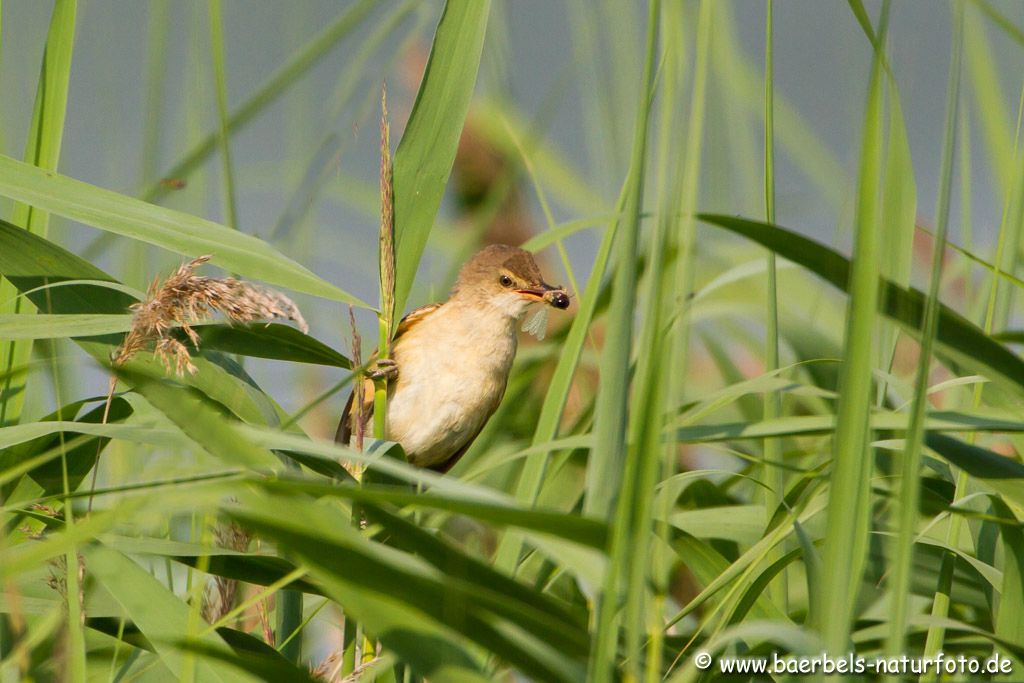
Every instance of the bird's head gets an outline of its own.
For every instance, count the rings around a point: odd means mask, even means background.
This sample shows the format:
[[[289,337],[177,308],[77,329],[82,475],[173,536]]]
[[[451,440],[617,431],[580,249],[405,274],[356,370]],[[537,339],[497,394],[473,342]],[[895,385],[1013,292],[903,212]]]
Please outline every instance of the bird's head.
[[[541,302],[559,309],[569,308],[569,295],[563,288],[550,285],[544,282],[540,270],[531,254],[525,250],[505,245],[491,245],[479,252],[462,267],[451,298],[495,308],[514,318],[520,318],[531,304]]]

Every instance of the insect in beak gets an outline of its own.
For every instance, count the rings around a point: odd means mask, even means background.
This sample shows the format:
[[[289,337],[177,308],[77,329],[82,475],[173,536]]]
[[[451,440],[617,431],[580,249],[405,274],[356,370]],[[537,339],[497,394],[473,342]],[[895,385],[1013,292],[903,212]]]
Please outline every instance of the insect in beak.
[[[515,290],[516,292],[532,301],[541,302],[545,302],[558,309],[567,309],[570,303],[568,295],[562,287],[555,287],[542,282],[540,287]]]

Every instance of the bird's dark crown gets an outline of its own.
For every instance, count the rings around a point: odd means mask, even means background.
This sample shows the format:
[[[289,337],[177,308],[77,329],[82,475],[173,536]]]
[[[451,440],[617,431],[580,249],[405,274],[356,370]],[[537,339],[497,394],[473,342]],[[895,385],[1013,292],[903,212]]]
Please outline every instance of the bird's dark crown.
[[[466,293],[468,289],[498,289],[512,287],[543,287],[543,280],[540,270],[531,254],[525,250],[506,245],[490,245],[473,256],[462,268],[451,296],[457,296],[461,292]],[[512,278],[513,283],[509,285],[502,285],[502,277]]]

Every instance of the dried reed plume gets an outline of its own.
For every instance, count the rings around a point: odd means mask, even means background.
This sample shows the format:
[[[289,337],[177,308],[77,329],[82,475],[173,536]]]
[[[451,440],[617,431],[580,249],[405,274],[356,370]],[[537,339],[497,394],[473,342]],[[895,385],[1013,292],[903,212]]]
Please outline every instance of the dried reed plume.
[[[216,623],[232,610],[236,601],[238,584],[236,580],[214,575],[205,587],[202,600],[201,613],[206,622],[210,624]],[[232,522],[228,524],[221,523],[213,530],[218,546],[240,552],[247,550],[251,539],[251,534],[236,523]]]
[[[180,326],[194,347],[198,348],[199,336],[191,326],[207,319],[212,311],[219,311],[231,322],[244,323],[273,319],[293,320],[304,333],[308,327],[296,305],[283,294],[232,278],[217,278],[195,275],[195,269],[209,260],[211,256],[202,256],[183,264],[162,283],[156,278],[149,287],[146,300],[132,305],[133,317],[130,329],[121,345],[112,353],[111,360],[114,365],[121,365],[153,342],[155,354],[170,372],[172,362],[179,377],[186,371],[193,375],[196,371],[187,346],[169,334],[175,326]]]
[[[180,326],[194,347],[198,349],[200,338],[191,326],[207,319],[212,310],[219,311],[231,322],[245,323],[273,319],[293,320],[304,333],[309,329],[296,305],[283,294],[232,278],[215,278],[197,275],[194,270],[212,257],[207,254],[184,263],[161,284],[158,277],[150,284],[145,300],[132,305],[133,316],[130,328],[120,346],[111,353],[111,363],[115,366],[125,363],[153,342],[154,352],[169,373],[173,359],[176,375],[195,374],[197,370],[187,346],[169,334],[175,326]],[[102,443],[98,441],[87,509],[91,513]],[[111,375],[102,423],[106,424],[118,377]]]
[[[363,379],[362,364],[361,339],[356,322],[354,312],[354,307],[350,304],[348,308],[352,338],[351,347],[351,358],[353,367],[356,368],[353,380],[352,427],[353,435],[351,444],[354,449],[361,452],[363,449],[365,433],[364,412],[365,388]],[[362,465],[347,460],[343,465],[348,472],[357,480],[361,479]]]

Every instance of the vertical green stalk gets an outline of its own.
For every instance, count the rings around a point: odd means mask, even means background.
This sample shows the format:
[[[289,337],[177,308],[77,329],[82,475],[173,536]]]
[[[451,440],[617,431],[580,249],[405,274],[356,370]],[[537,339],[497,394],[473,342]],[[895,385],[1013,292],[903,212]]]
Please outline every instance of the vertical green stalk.
[[[64,128],[77,12],[77,0],[57,0],[51,17],[25,154],[26,161],[46,170],[55,171],[59,160]],[[86,678],[86,650],[77,546],[73,546],[64,554],[67,613],[67,637],[68,679],[83,682]],[[32,340],[10,341],[0,348],[0,367],[4,372],[4,380],[0,392],[0,425],[18,422],[24,402],[25,376],[10,372],[28,365],[32,350]],[[17,204],[14,209],[12,222],[35,234],[46,236],[49,225],[49,214],[26,204]],[[18,291],[5,280],[0,282],[0,301],[8,302],[0,312],[29,314],[37,310],[26,299],[16,296]],[[67,460],[64,438],[61,433],[60,444],[64,499],[63,508],[68,529],[73,529],[75,521],[73,509],[69,499]],[[57,405],[63,405],[59,368],[55,353],[49,355]]]
[[[774,149],[773,29],[773,0],[767,0],[766,7],[764,96],[764,209],[766,223],[775,224]],[[765,372],[774,372],[779,366],[779,340],[776,257],[773,251],[767,253],[767,301],[765,355]],[[766,439],[764,443],[765,481],[767,485],[765,515],[768,523],[783,500],[785,491],[785,470],[781,467],[782,461],[781,442],[777,439]],[[788,593],[785,568],[769,586],[770,600],[786,612]],[[766,421],[778,418],[782,414],[781,398],[777,391],[766,393],[763,408],[763,416]],[[782,548],[771,551],[770,562],[781,558]]]
[[[680,223],[677,229],[669,232],[666,252],[676,256],[671,301],[675,307],[683,307],[669,333],[667,383],[664,409],[673,410],[683,403],[686,391],[689,362],[690,313],[685,304],[693,291],[696,236],[696,214],[707,106],[707,89],[712,32],[712,13],[716,8],[716,3],[707,1],[700,4],[696,27],[695,60],[693,67],[693,83],[689,109],[690,113],[686,131],[677,208]],[[678,461],[678,444],[670,441],[663,452],[665,478],[671,476]],[[661,520],[667,520],[674,501],[664,496]],[[675,53],[679,73],[684,71],[685,51],[680,47]],[[653,650],[647,656],[652,659],[655,654]],[[682,14],[682,8],[674,9]],[[655,615],[660,620],[662,613]],[[662,630],[667,627],[662,621]]]
[[[67,623],[67,679],[76,683],[85,682],[87,678],[84,601],[84,566],[80,564],[80,560],[77,545],[73,545],[64,553],[65,569],[64,581]],[[75,525],[75,517],[69,482],[67,448],[64,435],[62,431],[58,436],[59,442],[63,497],[62,506],[67,533],[72,533]],[[58,406],[65,405],[59,366],[56,355],[51,353],[49,359],[54,384],[55,400]],[[52,308],[47,290],[47,304],[44,308],[45,313],[50,313]]]
[[[586,495],[583,512],[609,518],[617,500],[625,456],[626,406],[634,308],[635,304],[637,243],[641,220],[646,158],[647,136],[657,32],[658,0],[649,2],[650,24],[648,28],[647,58],[639,96],[632,153],[623,216],[623,229],[616,234],[616,263],[605,343],[600,362],[601,385],[596,399],[595,428],[596,449],[592,451],[586,474]]]
[[[685,89],[685,24],[682,4],[672,3],[663,7],[660,26],[663,54],[660,75],[657,158],[657,195],[659,209],[658,222],[647,257],[651,266],[643,331],[637,358],[636,420],[638,432],[632,457],[646,456],[662,481],[675,474],[677,445],[662,438],[664,415],[669,412],[667,397],[669,380],[662,366],[671,337],[665,333],[666,322],[676,314],[675,271],[671,266],[681,257],[674,236],[678,222],[676,191],[682,179],[684,158],[676,152],[683,143],[682,131],[676,119]],[[675,557],[671,549],[668,518],[675,501],[664,495],[654,496],[654,483],[640,483],[640,493],[652,496],[653,521],[635,525],[635,534],[646,534],[648,525],[653,522],[653,534],[646,554],[651,560],[630,568],[630,595],[641,594],[636,582],[649,580],[652,594],[646,615],[637,614],[636,607],[645,604],[637,599],[627,604],[626,622],[638,634],[646,630],[647,647],[643,657],[645,683],[656,683],[662,679],[665,635],[664,615],[671,587],[671,570]],[[627,658],[639,662],[639,654],[627,648]],[[635,650],[635,636],[630,634],[628,644]]]
[[[686,145],[683,154],[683,167],[679,191],[678,213],[680,217],[679,229],[670,234],[667,252],[677,254],[673,297],[678,308],[688,301],[694,286],[694,254],[696,246],[696,220],[698,192],[701,178],[701,165],[707,105],[707,89],[712,31],[712,13],[716,8],[715,2],[701,2],[697,21],[693,83],[690,104],[690,117],[685,135]],[[676,320],[669,356],[669,387],[666,404],[674,409],[683,404],[687,381],[690,317],[688,308],[684,307]]]
[[[390,134],[386,98],[386,90],[382,90],[381,104],[382,112],[381,117],[380,209],[379,258],[380,310],[378,318],[378,359],[384,360],[389,358],[391,338],[394,327],[395,303],[395,276],[396,272],[393,174],[390,146]],[[374,438],[386,439],[387,384],[385,380],[378,380],[375,384],[374,407]]]
[[[218,127],[217,140],[221,155],[224,209],[228,226],[238,229],[238,222],[234,175],[230,148],[229,129],[229,112],[228,108],[224,50],[224,42],[221,7],[220,0],[210,0],[209,11],[210,47],[212,57],[218,118]]]
[[[55,171],[59,160],[64,128],[77,10],[77,0],[56,0],[50,22],[24,158],[28,162],[46,170]],[[4,376],[0,388],[0,426],[15,423],[19,420],[24,401],[25,380],[23,374],[13,372],[27,365],[31,356],[32,340],[11,340],[0,345],[0,375]],[[35,234],[45,236],[48,230],[49,214],[25,204],[16,204],[11,221]],[[31,313],[35,310],[25,298],[17,297],[18,291],[4,279],[0,281],[0,306],[0,313]]]
[[[596,400],[595,427],[595,443],[586,472],[586,493],[583,512],[607,518],[614,509],[610,546],[610,560],[597,608],[596,631],[590,659],[589,679],[599,683],[612,680],[619,632],[619,603],[622,592],[621,579],[630,556],[629,537],[632,511],[630,504],[630,482],[621,475],[626,463],[626,427],[630,356],[636,289],[637,245],[642,213],[648,130],[652,96],[660,4],[659,0],[649,2],[645,67],[639,92],[624,217],[624,229],[617,236],[616,267],[605,342],[600,364],[601,382]]]
[[[958,149],[957,153],[959,182],[958,193],[960,209],[960,242],[967,251],[975,253],[972,225],[972,188],[973,176],[971,166],[973,158],[970,139],[971,121],[968,99],[961,94],[962,101],[959,106],[958,113]],[[971,304],[976,300],[974,293],[974,282],[968,277],[964,277],[964,299]],[[971,314],[967,313],[967,317],[972,318]],[[970,266],[965,264],[969,272]]]
[[[609,101],[613,94],[605,87],[601,77],[604,73],[599,62],[595,24],[592,9],[584,0],[570,0],[567,4],[567,18],[570,29],[573,58],[581,87],[586,91],[602,93],[594,98],[582,98],[580,105],[583,117],[587,142],[586,146],[592,182],[599,187],[609,187],[614,176],[613,169],[617,171],[614,161],[615,156],[611,137],[606,133],[612,129],[604,122],[611,121]]]
[[[157,0],[149,4],[150,13],[147,29],[146,97],[141,165],[142,183],[147,186],[157,180],[163,113],[165,101],[164,90],[167,61],[167,37],[170,20],[169,3],[165,0]]]
[[[393,170],[390,146],[390,133],[386,97],[386,90],[382,90],[381,99],[380,147],[381,153],[380,170],[379,284],[380,310],[378,317],[378,360],[389,359],[391,338],[394,327],[395,297],[395,240]],[[356,651],[362,644],[363,660],[374,650],[372,642],[364,638],[361,630],[350,615],[346,615],[344,658],[342,672],[349,675],[357,665]],[[387,431],[387,378],[375,379],[373,422],[373,435],[376,440],[385,440]],[[353,506],[354,524],[358,516],[357,507]]]
[[[666,378],[662,367],[667,339],[663,324],[674,312],[667,304],[673,298],[665,296],[672,286],[671,255],[666,248],[669,233],[675,229],[674,194],[669,188],[679,176],[678,143],[675,139],[676,87],[675,61],[667,57],[675,34],[667,25],[667,16],[658,26],[662,48],[656,152],[656,194],[659,210],[647,243],[644,303],[635,353],[635,366],[628,424],[628,450],[623,499],[630,499],[628,507],[632,512],[627,543],[632,557],[652,557],[652,551],[660,545],[652,542],[656,484],[661,479],[665,401]],[[626,563],[626,599],[624,613],[626,678],[639,681],[641,668],[645,663],[644,678],[649,679],[660,671],[660,638],[651,642],[645,659],[642,655],[641,643],[652,631],[660,635],[663,627],[660,613],[653,609],[656,600],[649,599],[648,586],[655,587],[656,593],[667,593],[667,568],[653,561]]]
[[[139,191],[158,179],[159,150],[163,125],[163,114],[166,101],[164,94],[167,69],[167,46],[170,6],[168,0],[156,0],[149,3],[149,13],[146,40],[147,49],[145,90],[146,94],[141,161],[140,165],[142,182]],[[125,247],[129,255],[124,265],[124,281],[136,285],[145,283],[153,269],[146,263],[147,243],[131,239]]]
[[[904,652],[905,634],[908,618],[915,540],[918,523],[918,504],[920,496],[920,471],[929,374],[938,320],[938,308],[943,259],[948,228],[959,96],[962,48],[962,22],[963,2],[958,2],[954,21],[952,54],[948,78],[945,127],[936,215],[936,232],[933,247],[928,297],[926,301],[920,337],[920,354],[915,380],[913,403],[901,466],[900,487],[898,497],[898,536],[894,543],[892,581],[889,591],[892,606],[887,651],[891,657]]]
[[[883,6],[878,39],[874,54],[864,122],[858,189],[855,244],[850,283],[850,297],[847,310],[845,353],[840,383],[840,402],[834,444],[821,588],[812,605],[813,620],[830,654],[837,655],[848,651],[856,597],[866,556],[870,517],[870,482],[873,467],[868,420],[872,404],[872,367],[876,311],[878,303],[880,262],[879,190],[882,152],[882,95],[883,55],[889,8],[887,1]]]
[[[206,584],[204,577],[208,571],[210,559],[209,555],[202,555],[197,560],[194,574],[190,573],[191,580],[188,585],[187,591],[189,595],[185,638],[186,642],[201,642],[200,635],[207,626],[202,615],[203,596]],[[193,514],[191,534],[193,542],[205,547],[214,547],[212,530],[216,522],[207,511],[200,514]],[[186,683],[197,680],[196,671],[200,659],[192,650],[185,650],[182,668],[182,680]]]

